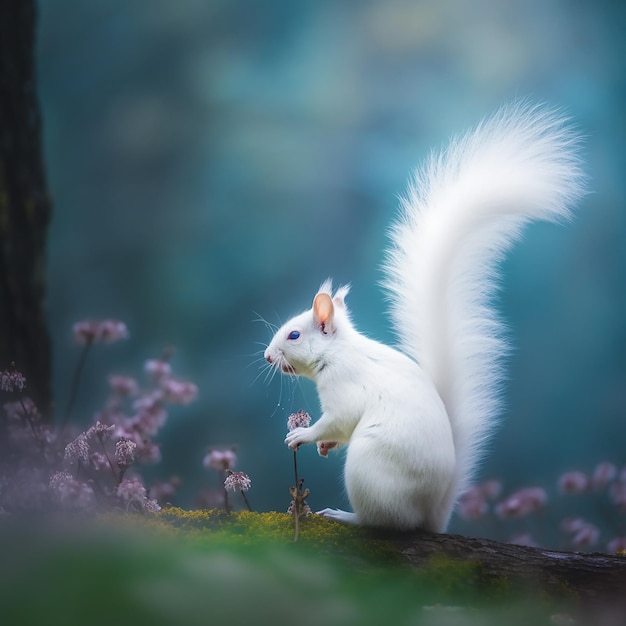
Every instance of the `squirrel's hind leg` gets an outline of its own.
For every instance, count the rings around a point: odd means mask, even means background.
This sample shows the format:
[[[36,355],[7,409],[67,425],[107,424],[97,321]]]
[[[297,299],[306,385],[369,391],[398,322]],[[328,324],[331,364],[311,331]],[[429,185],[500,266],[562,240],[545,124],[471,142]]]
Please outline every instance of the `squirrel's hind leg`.
[[[344,523],[357,525],[359,522],[356,514],[351,512],[347,512],[339,509],[333,509],[327,508],[317,512],[317,514]]]

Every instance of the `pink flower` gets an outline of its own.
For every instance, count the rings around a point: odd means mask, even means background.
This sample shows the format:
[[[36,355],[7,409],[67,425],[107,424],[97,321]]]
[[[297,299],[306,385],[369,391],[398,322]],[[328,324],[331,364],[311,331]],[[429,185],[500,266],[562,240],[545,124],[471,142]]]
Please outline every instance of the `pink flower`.
[[[137,457],[142,464],[155,464],[161,462],[161,452],[159,444],[147,441],[144,441],[137,449]]]
[[[502,491],[502,482],[496,479],[492,479],[479,484],[478,487],[480,491],[486,499],[490,500],[499,497]]]
[[[613,553],[623,552],[626,551],[626,537],[616,537],[607,544],[607,548],[608,552]]]
[[[572,534],[578,532],[589,524],[584,519],[577,517],[571,517],[563,520],[561,524],[561,529],[568,534]]]
[[[251,486],[251,480],[245,473],[241,472],[231,472],[227,477],[224,482],[224,486],[227,491],[240,491],[244,492],[249,490]]]
[[[584,493],[589,488],[589,480],[586,474],[579,471],[572,471],[564,474],[560,477],[558,483],[560,491],[565,494],[577,494]]]
[[[87,321],[77,322],[73,327],[73,333],[75,340],[84,345],[100,341],[111,343],[112,342],[128,338],[129,334],[126,326],[123,322],[112,320],[105,320],[103,321]]]
[[[474,486],[467,490],[459,499],[457,506],[457,510],[458,514],[465,519],[472,520],[476,520],[482,518],[488,511],[488,506],[484,496],[479,486]]]
[[[137,478],[125,478],[119,485],[117,489],[117,494],[123,501],[128,502],[138,501],[143,503],[143,501],[146,497],[146,490],[142,483]]]
[[[626,511],[626,483],[624,482],[613,483],[610,490],[610,494],[613,501],[620,509]]]
[[[161,380],[161,387],[164,393],[163,401],[170,403],[182,404],[185,405],[190,403],[196,399],[198,392],[197,386],[190,382],[180,381],[170,378]]]
[[[0,373],[0,390],[8,392],[18,391],[22,392],[26,385],[26,378],[19,372],[6,370],[1,372]]]
[[[158,503],[156,499],[145,498],[143,502],[143,510],[148,512],[155,513],[161,511],[161,507]]]
[[[598,543],[600,532],[598,528],[590,524],[588,524],[577,532],[572,539],[572,545],[576,548],[586,548],[594,546]]]
[[[234,450],[219,450],[209,449],[203,461],[204,467],[222,471],[231,470],[237,465],[237,457]]]
[[[91,464],[93,468],[97,471],[108,471],[110,467],[107,458],[104,453],[97,452],[93,452],[90,456]]]
[[[592,487],[596,490],[602,489],[617,476],[617,467],[613,464],[609,462],[602,462],[596,466],[591,479]]]
[[[49,486],[51,490],[56,496],[61,504],[65,505],[69,505],[73,508],[84,509],[92,508],[95,504],[95,494],[90,486],[75,479],[67,472],[61,471],[52,475],[49,482]]]
[[[69,462],[80,461],[87,463],[89,462],[89,458],[90,448],[85,433],[81,433],[78,437],[66,445],[64,455],[65,460]]]
[[[306,412],[302,410],[292,414],[288,417],[287,424],[288,430],[291,431],[299,427],[309,427],[311,420],[311,416]]]
[[[571,536],[571,542],[574,548],[586,548],[597,544],[600,534],[599,528],[581,518],[566,518],[561,525],[562,530]]]
[[[115,455],[118,466],[122,467],[126,467],[130,465],[134,462],[136,454],[137,445],[135,442],[128,439],[121,439],[116,443],[115,450]]]
[[[99,338],[105,342],[110,343],[129,338],[129,333],[126,325],[122,322],[114,320],[106,320],[99,323]]]
[[[63,471],[59,471],[54,474],[50,477],[49,484],[50,488],[55,492],[59,493],[65,489],[67,485],[72,485],[76,482],[70,473]]]
[[[159,502],[166,502],[174,496],[181,484],[181,480],[176,476],[172,476],[168,482],[157,482],[152,485],[150,489],[150,495]]]
[[[547,495],[544,489],[537,487],[530,487],[519,490],[511,495],[505,500],[496,506],[495,511],[498,516],[502,518],[519,517],[534,513],[542,509],[547,501]]]
[[[91,343],[97,340],[99,333],[99,323],[94,321],[82,321],[74,324],[73,329],[73,333],[75,340],[79,343],[84,344]]]
[[[112,424],[111,426],[101,423],[98,419],[95,424],[88,429],[85,434],[87,438],[96,437],[101,441],[107,440],[112,434],[115,428]]]
[[[138,411],[151,411],[156,407],[160,407],[163,399],[163,392],[160,390],[156,390],[143,394],[133,402],[133,408]]]
[[[199,493],[196,499],[198,508],[207,509],[221,508],[224,503],[224,495],[223,490],[206,490]]]
[[[18,420],[28,416],[33,417],[38,417],[38,412],[36,406],[32,399],[25,397],[20,401],[8,403],[5,403],[3,408],[7,416],[11,419]],[[26,409],[26,413],[25,415],[24,409]]]
[[[152,436],[156,435],[166,422],[168,414],[162,404],[162,392],[159,390],[145,395],[134,402],[133,406],[138,412],[136,416],[132,419],[132,424],[135,429],[146,435]]]
[[[147,360],[144,364],[144,368],[146,372],[153,378],[157,380],[170,377],[172,372],[170,364],[166,361],[159,359],[153,359]]]
[[[142,511],[157,512],[162,509],[156,501],[147,497],[146,489],[139,479],[135,478],[125,478],[120,484],[117,489],[117,495],[126,505],[128,510],[132,506]]]
[[[108,378],[109,385],[116,394],[120,396],[133,396],[137,394],[138,390],[138,383],[134,378],[125,376],[113,375]]]

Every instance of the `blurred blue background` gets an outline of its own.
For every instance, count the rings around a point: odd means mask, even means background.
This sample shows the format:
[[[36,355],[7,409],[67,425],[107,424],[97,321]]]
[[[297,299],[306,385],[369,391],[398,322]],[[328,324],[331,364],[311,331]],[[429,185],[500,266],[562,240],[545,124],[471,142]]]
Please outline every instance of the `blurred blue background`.
[[[47,174],[55,208],[49,243],[49,316],[54,345],[54,387],[59,408],[65,404],[78,352],[70,334],[73,322],[86,318],[116,317],[126,322],[132,337],[124,343],[94,348],[79,399],[77,417],[87,424],[106,397],[109,372],[142,376],[142,363],[172,344],[174,371],[200,385],[199,401],[174,412],[162,434],[162,463],[151,471],[157,476],[179,475],[184,480],[178,503],[192,507],[195,493],[215,480],[201,465],[207,445],[237,444],[241,468],[254,480],[249,496],[255,509],[287,509],[293,458],[283,443],[288,413],[303,408],[317,416],[317,397],[309,381],[265,380],[260,356],[271,335],[258,316],[277,324],[308,306],[320,282],[328,276],[354,285],[349,301],[358,327],[379,340],[393,341],[378,280],[389,226],[411,170],[435,147],[511,99],[527,96],[565,108],[586,136],[585,157],[592,190],[569,227],[534,225],[504,264],[504,288],[498,305],[510,327],[515,349],[510,361],[506,414],[483,467],[483,477],[502,477],[509,488],[534,483],[554,485],[559,473],[570,468],[590,469],[601,459],[626,464],[625,153],[625,8],[622,2],[455,0],[268,1],[178,0],[41,0],[37,57]],[[322,460],[311,445],[298,454],[313,508],[347,506],[341,487],[341,454]]]

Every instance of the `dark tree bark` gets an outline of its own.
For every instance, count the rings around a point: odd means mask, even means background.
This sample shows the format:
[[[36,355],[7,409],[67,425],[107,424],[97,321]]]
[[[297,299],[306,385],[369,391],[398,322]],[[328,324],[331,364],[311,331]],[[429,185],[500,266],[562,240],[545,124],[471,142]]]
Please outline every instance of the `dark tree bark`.
[[[45,258],[46,238],[51,209],[45,181],[40,137],[41,131],[40,116],[35,87],[34,60],[36,13],[34,0],[0,0],[0,370],[7,369],[12,362],[27,379],[27,391],[43,413],[47,413],[51,402],[50,381],[50,343],[45,314],[46,292]]]
[[[489,540],[452,535],[423,533],[396,533],[376,532],[376,536],[392,544],[411,566],[422,568],[428,565],[433,558],[445,557],[455,562],[475,565],[477,574],[487,585],[492,582],[505,581],[514,588],[531,590],[555,597],[563,597],[587,606],[612,605],[626,610],[626,556],[591,553],[575,553],[520,546]]]

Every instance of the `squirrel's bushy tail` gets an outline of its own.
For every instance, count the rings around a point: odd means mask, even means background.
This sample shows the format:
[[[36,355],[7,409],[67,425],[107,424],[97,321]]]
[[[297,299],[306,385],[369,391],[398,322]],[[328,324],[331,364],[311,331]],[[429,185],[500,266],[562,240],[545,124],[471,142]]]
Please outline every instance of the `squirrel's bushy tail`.
[[[402,203],[402,213],[392,232],[393,246],[387,259],[384,285],[391,297],[393,318],[401,349],[417,360],[432,379],[445,404],[452,424],[457,460],[456,478],[450,504],[468,485],[500,409],[501,359],[508,352],[501,325],[490,303],[497,287],[497,263],[520,235],[523,225],[532,220],[567,221],[574,203],[584,194],[584,182],[579,155],[579,138],[557,112],[527,103],[517,103],[503,108],[467,134],[453,140],[444,152],[432,154],[426,165],[417,172]]]

